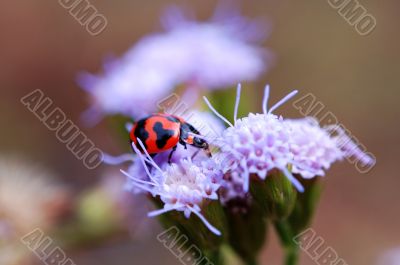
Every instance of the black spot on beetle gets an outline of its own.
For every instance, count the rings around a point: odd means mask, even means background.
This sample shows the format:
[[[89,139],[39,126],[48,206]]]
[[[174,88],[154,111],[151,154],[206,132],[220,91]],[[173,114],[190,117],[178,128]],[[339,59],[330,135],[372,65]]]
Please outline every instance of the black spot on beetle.
[[[134,132],[134,135],[141,140],[145,148],[146,150],[147,148],[146,141],[149,137],[149,133],[146,131],[145,126],[147,120],[146,119],[142,119],[137,122],[137,124],[136,128]],[[136,146],[137,146],[139,150],[143,151],[139,143],[138,142]]]
[[[174,131],[172,130],[165,129],[163,128],[163,124],[160,122],[156,122],[153,127],[153,129],[157,136],[156,144],[159,149],[161,149],[166,145],[168,140],[173,136],[174,136]]]

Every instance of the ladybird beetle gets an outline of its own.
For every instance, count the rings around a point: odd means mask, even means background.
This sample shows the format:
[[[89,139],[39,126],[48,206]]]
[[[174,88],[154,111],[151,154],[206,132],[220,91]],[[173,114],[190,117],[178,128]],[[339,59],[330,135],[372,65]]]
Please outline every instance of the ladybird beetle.
[[[183,145],[186,150],[188,144],[198,148],[204,149],[209,156],[211,156],[208,143],[206,141],[194,135],[200,135],[199,131],[183,119],[177,116],[157,113],[144,118],[136,122],[133,126],[130,132],[130,144],[134,144],[138,149],[143,151],[138,143],[137,138],[139,138],[143,144],[147,152],[153,157],[158,153],[172,149],[168,158],[168,163],[171,163],[172,154],[173,154],[177,147],[178,143]]]

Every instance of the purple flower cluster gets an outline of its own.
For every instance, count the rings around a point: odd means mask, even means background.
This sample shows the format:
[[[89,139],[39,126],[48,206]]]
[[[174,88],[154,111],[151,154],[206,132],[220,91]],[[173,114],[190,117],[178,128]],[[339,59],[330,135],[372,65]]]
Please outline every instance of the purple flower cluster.
[[[269,86],[266,85],[263,102],[263,113],[251,114],[240,119],[236,118],[240,95],[240,86],[238,86],[237,99],[235,109],[234,124],[231,123],[214,110],[208,101],[206,101],[213,111],[226,122],[230,125],[214,143],[219,146],[221,151],[220,155],[226,160],[222,165],[223,172],[229,176],[223,185],[226,189],[224,201],[239,197],[243,197],[249,192],[250,175],[254,175],[263,181],[271,170],[280,170],[289,179],[299,192],[303,193],[304,189],[300,182],[292,173],[306,179],[325,175],[325,171],[335,162],[350,156],[354,156],[368,164],[374,161],[365,154],[347,137],[346,145],[342,145],[340,139],[346,138],[343,134],[333,135],[330,129],[320,127],[317,121],[310,118],[300,119],[285,119],[271,113],[296,94],[298,91],[293,91],[268,110],[267,105],[269,94]]]
[[[107,62],[105,65],[103,74],[97,75],[82,73],[78,79],[79,84],[91,95],[92,103],[91,113],[104,114],[122,114],[137,119],[156,111],[157,102],[173,92],[178,86],[197,91],[201,89],[213,90],[226,88],[232,86],[241,81],[252,81],[258,78],[270,65],[271,54],[259,45],[260,41],[264,39],[263,27],[259,22],[246,19],[236,12],[228,12],[222,8],[218,9],[211,21],[207,22],[197,22],[186,17],[180,9],[172,8],[163,16],[162,21],[166,31],[146,36],[133,46],[122,58]]]
[[[237,119],[237,112],[240,99],[240,84],[238,87],[236,104],[234,110],[234,123],[230,122],[216,111],[205,97],[206,102],[214,113],[230,126],[225,129],[221,129],[217,138],[209,138],[210,143],[218,148],[211,158],[192,147],[185,149],[179,145],[171,164],[167,163],[168,152],[160,153],[153,159],[148,153],[143,154],[133,145],[137,157],[127,156],[133,163],[126,172],[122,171],[128,178],[126,188],[134,192],[143,192],[148,193],[162,201],[164,205],[162,209],[150,212],[148,216],[154,216],[173,210],[183,212],[187,219],[193,213],[198,216],[211,231],[218,235],[221,233],[207,221],[201,212],[205,202],[212,200],[219,200],[224,205],[232,199],[245,198],[249,193],[249,186],[253,175],[264,181],[272,171],[277,170],[281,172],[289,179],[299,192],[305,191],[297,176],[307,179],[325,175],[325,171],[334,163],[350,155],[364,157],[365,153],[349,151],[350,143],[343,147],[338,140],[339,136],[330,133],[330,129],[320,127],[317,121],[309,118],[301,119],[286,119],[271,113],[295,95],[298,91],[293,91],[269,109],[267,105],[270,87],[266,85],[263,103],[263,113],[251,114],[242,118]],[[202,121],[211,123],[215,127],[222,127],[217,121],[209,117]],[[107,156],[106,162],[112,163],[124,161],[124,156],[116,160]],[[202,136],[207,139],[207,135]]]

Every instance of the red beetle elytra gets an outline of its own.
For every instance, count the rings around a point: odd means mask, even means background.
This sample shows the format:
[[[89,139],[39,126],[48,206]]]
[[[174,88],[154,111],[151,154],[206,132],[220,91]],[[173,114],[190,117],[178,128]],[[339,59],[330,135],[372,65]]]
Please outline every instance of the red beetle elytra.
[[[171,163],[172,153],[176,150],[178,143],[184,146],[186,150],[188,144],[205,150],[210,157],[211,155],[208,144],[206,141],[194,135],[200,135],[199,131],[183,119],[177,116],[157,113],[149,116],[138,121],[134,124],[130,132],[130,144],[134,143],[137,148],[143,151],[137,140],[138,137],[143,144],[147,152],[152,156],[154,156],[158,153],[172,149],[171,153],[169,155],[168,162]]]

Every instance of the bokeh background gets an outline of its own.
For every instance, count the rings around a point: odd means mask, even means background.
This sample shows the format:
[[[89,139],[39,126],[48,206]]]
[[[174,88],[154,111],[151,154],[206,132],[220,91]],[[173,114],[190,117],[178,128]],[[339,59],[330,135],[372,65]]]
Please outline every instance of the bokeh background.
[[[344,162],[335,165],[324,181],[325,189],[313,225],[318,234],[349,264],[375,264],[378,257],[386,250],[400,245],[400,180],[398,170],[400,125],[399,121],[400,35],[400,3],[394,0],[378,1],[362,0],[362,4],[377,18],[377,28],[369,36],[360,36],[325,0],[297,1],[252,0],[242,2],[242,10],[247,17],[266,17],[272,25],[271,35],[264,44],[276,54],[276,64],[256,85],[261,95],[265,82],[272,85],[272,103],[294,88],[299,89],[303,95],[311,91],[377,158],[377,166],[369,174],[359,174],[351,164]],[[46,0],[36,1],[2,1],[0,9],[0,151],[2,157],[18,157],[52,172],[51,176],[68,189],[69,196],[73,197],[96,186],[111,187],[113,196],[119,192],[112,181],[104,180],[105,167],[88,171],[41,122],[20,103],[20,98],[31,91],[41,89],[103,150],[116,154],[123,150],[105,121],[92,128],[85,127],[80,121],[81,114],[88,106],[87,94],[76,85],[76,74],[83,70],[98,72],[105,56],[109,54],[120,55],[145,34],[160,30],[159,17],[164,8],[171,4],[184,5],[194,10],[200,19],[206,19],[212,12],[217,2],[208,0],[194,1],[138,1],[134,0],[92,1],[98,10],[107,17],[108,25],[104,32],[97,36],[92,36],[56,1]],[[136,221],[129,226],[129,233],[119,231],[103,240],[89,241],[66,251],[77,265],[180,264],[156,239],[156,234],[162,230],[155,221]],[[268,244],[260,257],[261,264],[281,264],[281,254],[277,239],[272,233]],[[142,203],[133,204],[130,210],[139,220],[146,210]],[[279,111],[290,117],[300,116],[290,103]],[[312,264],[312,260],[303,254],[300,264]],[[13,178],[4,169],[2,178]],[[255,102],[253,111],[259,110],[260,102]],[[23,193],[21,189],[21,194],[15,192],[16,201]],[[31,205],[18,205],[22,209]],[[40,264],[37,258],[31,260]],[[25,186],[30,185],[28,178]]]

